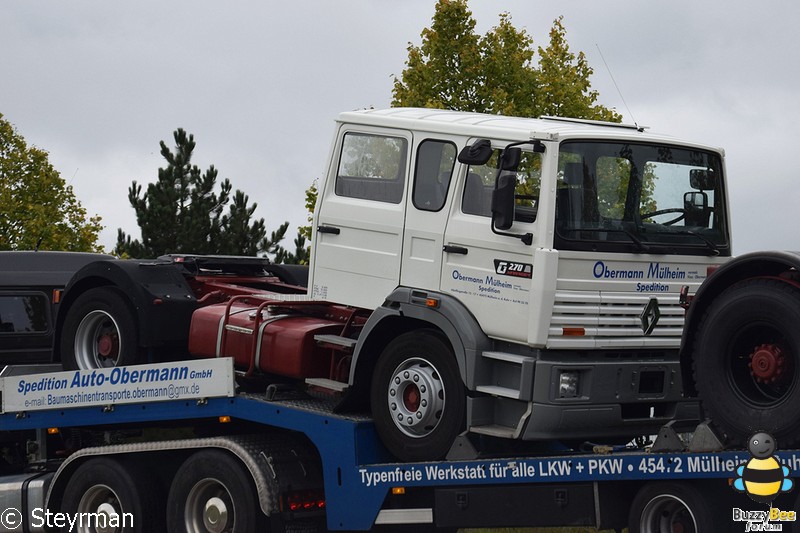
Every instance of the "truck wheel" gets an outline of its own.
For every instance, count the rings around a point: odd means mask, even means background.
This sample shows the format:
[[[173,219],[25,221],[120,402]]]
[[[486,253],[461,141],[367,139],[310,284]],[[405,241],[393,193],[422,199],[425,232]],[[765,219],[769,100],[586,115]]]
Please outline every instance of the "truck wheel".
[[[138,337],[134,316],[124,297],[117,289],[110,287],[98,287],[87,291],[79,296],[69,310],[65,319],[61,335],[60,350],[62,363],[65,369],[96,369],[130,365],[144,362],[139,358]]]
[[[700,323],[693,351],[693,361],[696,385],[707,415],[727,434],[731,442],[741,444],[755,431],[766,431],[784,446],[790,445],[800,438],[800,327],[800,289],[781,281],[768,279],[749,279],[726,290],[713,302]]]
[[[643,486],[639,491],[631,504],[629,519],[629,533],[672,533],[678,531],[685,533],[693,533],[715,531],[719,517],[714,515],[707,500],[703,498],[698,490],[689,485],[681,483],[651,483]]]
[[[126,464],[110,458],[95,458],[89,460],[78,468],[70,478],[65,488],[61,508],[63,512],[73,517],[79,514],[83,517],[87,517],[85,522],[76,523],[73,531],[80,533],[150,533],[164,530],[164,500],[157,480],[138,464]]]
[[[167,530],[171,533],[252,533],[263,531],[267,522],[260,508],[255,487],[251,475],[241,462],[226,452],[215,450],[206,450],[195,453],[188,458],[176,473],[167,501]]]
[[[387,449],[395,456],[406,461],[428,460],[439,459],[446,454],[464,426],[466,397],[456,361],[450,346],[438,335],[431,331],[414,331],[402,335],[393,340],[379,357],[373,376],[371,391],[372,414],[377,431]]]

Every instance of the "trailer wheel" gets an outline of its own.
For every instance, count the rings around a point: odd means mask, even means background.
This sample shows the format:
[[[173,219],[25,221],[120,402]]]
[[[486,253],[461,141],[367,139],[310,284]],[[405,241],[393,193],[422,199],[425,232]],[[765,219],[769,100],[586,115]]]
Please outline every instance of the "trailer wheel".
[[[141,363],[136,324],[133,314],[124,297],[117,289],[110,287],[97,287],[89,290],[79,296],[69,310],[65,319],[61,336],[60,349],[62,363],[65,369],[95,369],[129,365]]]
[[[692,355],[697,389],[709,417],[726,433],[732,442],[742,444],[755,431],[765,431],[785,446],[795,443],[800,437],[800,328],[800,290],[785,282],[769,279],[749,279],[729,288],[714,301],[700,322]]]
[[[373,376],[371,391],[371,404],[374,423],[383,443],[392,454],[405,461],[428,460],[438,459],[445,455],[464,426],[466,397],[456,361],[450,346],[438,335],[431,330],[408,332],[393,340],[379,357]]]
[[[654,483],[644,485],[638,492],[631,505],[629,517],[629,533],[673,533],[677,531],[684,533],[693,533],[715,531],[720,518],[715,516],[707,500],[703,498],[698,490],[687,484],[681,483]]]
[[[112,458],[92,458],[82,465],[71,475],[63,495],[61,509],[70,516],[86,517],[86,522],[76,523],[73,531],[80,533],[149,533],[164,530],[164,500],[158,481],[139,465],[134,463],[126,464]]]
[[[225,452],[217,450],[204,450],[191,455],[178,470],[173,481],[167,501],[167,530],[171,533],[252,533],[264,531],[266,519],[260,508],[251,474],[247,470],[236,458]]]

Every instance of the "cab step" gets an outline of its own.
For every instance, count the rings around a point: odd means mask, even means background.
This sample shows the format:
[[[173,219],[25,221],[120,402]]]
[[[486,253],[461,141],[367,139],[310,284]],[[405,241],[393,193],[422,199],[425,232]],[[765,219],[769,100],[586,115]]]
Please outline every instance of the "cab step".
[[[314,335],[314,339],[317,344],[322,347],[344,352],[350,354],[352,354],[357,343],[357,339],[331,334]]]
[[[347,391],[349,387],[348,383],[333,380],[325,378],[307,378],[305,381],[309,394],[316,395],[321,395],[329,398],[334,397],[342,397]]]
[[[490,425],[470,427],[470,432],[485,435],[511,439],[516,437],[517,428],[514,428],[497,424],[490,424]]]
[[[533,375],[536,359],[530,356],[497,351],[485,351],[480,354],[485,362],[486,370],[483,382],[476,385],[477,391],[488,395],[516,400],[530,401],[532,394]]]

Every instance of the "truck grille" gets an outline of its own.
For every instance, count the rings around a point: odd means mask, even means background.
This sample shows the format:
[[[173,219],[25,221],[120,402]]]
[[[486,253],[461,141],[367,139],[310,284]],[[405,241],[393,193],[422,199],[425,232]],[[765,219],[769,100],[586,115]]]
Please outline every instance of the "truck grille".
[[[557,290],[548,337],[548,347],[615,348],[679,348],[685,312],[680,306],[678,294],[652,294],[568,291]],[[656,298],[660,315],[650,336],[645,336],[641,316],[652,298]]]

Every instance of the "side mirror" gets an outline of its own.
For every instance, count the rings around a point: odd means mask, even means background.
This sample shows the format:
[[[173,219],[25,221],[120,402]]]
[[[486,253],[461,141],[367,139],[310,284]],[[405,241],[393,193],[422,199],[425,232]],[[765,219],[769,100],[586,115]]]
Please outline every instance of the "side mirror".
[[[684,194],[684,205],[686,209],[697,209],[704,210],[708,209],[708,195],[703,192],[688,192]]]
[[[486,164],[492,155],[491,141],[487,139],[481,139],[470,145],[465,146],[458,155],[458,161],[463,164],[478,166]]]
[[[516,176],[511,174],[503,174],[498,177],[497,187],[492,192],[492,221],[493,227],[502,230],[510,229],[514,221],[515,209],[515,198]]]
[[[521,149],[517,147],[508,148],[503,150],[500,160],[500,165],[501,170],[516,171],[519,165],[521,158]]]
[[[691,169],[689,173],[690,181],[690,186],[694,189],[702,191],[714,190],[716,183],[716,177],[712,169]]]

